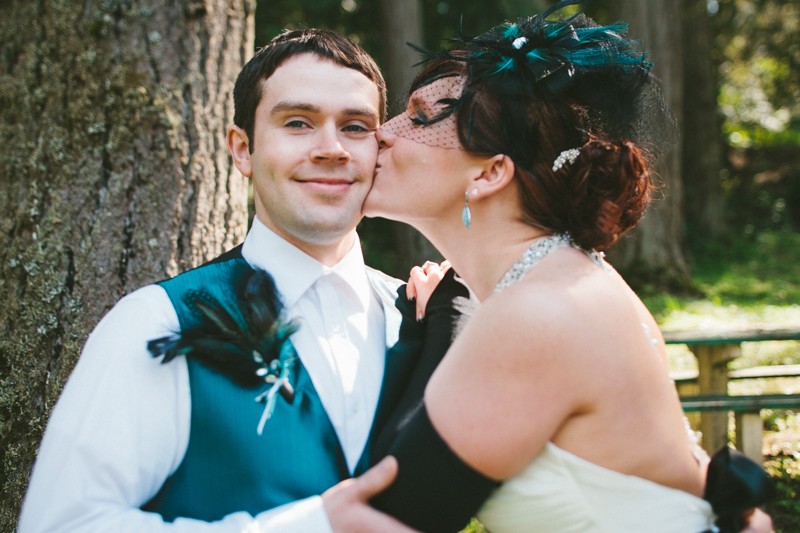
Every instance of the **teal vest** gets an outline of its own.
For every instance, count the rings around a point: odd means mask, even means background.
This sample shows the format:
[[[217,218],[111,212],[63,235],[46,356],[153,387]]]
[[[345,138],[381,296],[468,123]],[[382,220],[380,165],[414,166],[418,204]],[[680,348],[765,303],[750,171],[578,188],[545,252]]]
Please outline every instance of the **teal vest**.
[[[160,513],[168,522],[182,516],[211,522],[233,512],[246,511],[253,515],[284,504],[318,494],[350,476],[337,435],[306,370],[298,359],[290,377],[296,394],[291,404],[279,396],[275,409],[261,436],[255,431],[265,406],[253,399],[267,388],[243,388],[198,362],[188,359],[188,366],[191,395],[191,416],[189,442],[183,461],[153,499],[143,506],[142,510]],[[413,335],[397,343],[401,315],[397,310],[404,311],[403,329],[414,328],[413,309],[403,298],[398,298],[397,283],[371,270],[368,277],[384,305],[387,325],[387,359],[383,385],[372,433],[376,432],[387,416],[412,368],[418,345]],[[196,324],[196,319],[181,298],[190,289],[202,288],[231,310],[235,310],[235,291],[252,270],[236,248],[219,259],[161,283],[177,312],[181,329],[187,329]],[[368,444],[355,472],[362,472],[369,463]]]

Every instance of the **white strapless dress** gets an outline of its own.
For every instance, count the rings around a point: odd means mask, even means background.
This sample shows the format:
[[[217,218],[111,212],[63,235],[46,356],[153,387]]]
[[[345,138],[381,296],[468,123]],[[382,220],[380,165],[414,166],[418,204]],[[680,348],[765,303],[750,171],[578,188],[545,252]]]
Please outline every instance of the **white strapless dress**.
[[[549,532],[682,533],[697,533],[712,528],[715,518],[708,502],[689,493],[661,485],[645,479],[620,473],[591,463],[549,442],[535,460],[516,476],[506,481],[493,494],[479,512],[478,518],[491,533]]]

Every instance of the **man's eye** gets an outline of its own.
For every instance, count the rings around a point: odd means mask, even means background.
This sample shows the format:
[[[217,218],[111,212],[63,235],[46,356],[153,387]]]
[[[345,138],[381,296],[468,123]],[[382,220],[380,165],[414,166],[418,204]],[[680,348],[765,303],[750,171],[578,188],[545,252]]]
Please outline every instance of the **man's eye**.
[[[296,128],[298,129],[310,127],[304,121],[298,120],[292,120],[285,123],[285,127],[292,128]]]
[[[359,124],[351,124],[344,127],[342,131],[353,133],[369,133],[371,130],[363,125]]]

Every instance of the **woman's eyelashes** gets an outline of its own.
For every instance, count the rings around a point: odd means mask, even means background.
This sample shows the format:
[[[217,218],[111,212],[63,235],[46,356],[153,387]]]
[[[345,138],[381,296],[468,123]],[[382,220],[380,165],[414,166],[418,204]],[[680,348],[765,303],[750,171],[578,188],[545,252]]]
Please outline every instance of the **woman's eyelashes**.
[[[410,120],[414,125],[423,126],[429,125],[445,118],[453,113],[456,100],[452,98],[439,99],[434,103],[432,113],[420,107],[409,111]]]
[[[430,121],[425,113],[421,111],[417,111],[410,115],[410,121],[415,125],[422,126],[429,125]]]

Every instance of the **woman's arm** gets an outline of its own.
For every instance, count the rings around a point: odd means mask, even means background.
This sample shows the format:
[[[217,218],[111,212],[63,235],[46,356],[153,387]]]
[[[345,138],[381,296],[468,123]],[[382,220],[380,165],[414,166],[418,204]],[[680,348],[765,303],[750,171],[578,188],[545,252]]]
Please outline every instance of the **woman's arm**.
[[[420,352],[415,366],[404,387],[402,395],[397,402],[387,422],[373,439],[372,456],[376,459],[372,463],[387,455],[403,423],[421,404],[425,388],[432,374],[453,342],[458,333],[476,310],[478,303],[470,294],[469,290],[460,278],[452,270],[448,270],[432,288],[428,280],[417,279],[416,287],[421,295],[426,293],[424,307],[416,314],[424,317],[419,327],[409,328],[401,328],[401,336],[412,335],[422,337],[413,341],[420,346]],[[414,287],[414,270],[409,286]],[[412,289],[409,294],[417,295],[417,291]],[[421,288],[420,280],[424,282],[425,288]],[[412,341],[403,337],[402,341]]]
[[[422,307],[424,317],[419,361],[389,421],[375,439],[372,456],[377,460],[389,454],[395,455],[399,463],[399,477],[386,491],[371,500],[373,506],[420,530],[451,532],[463,529],[498,483],[477,472],[457,457],[432,428],[422,401],[428,379],[477,305],[467,288],[451,269],[441,276],[438,267],[434,276],[429,276],[421,269],[412,271],[412,288],[408,293],[419,301],[431,297]],[[441,277],[441,282],[432,290],[430,277]]]
[[[524,354],[530,350],[528,333],[521,339],[515,329],[526,330],[526,325],[512,327],[508,318],[515,313],[497,312],[495,304],[483,309],[468,323],[427,388],[425,405],[421,403],[422,391],[416,391],[416,401],[407,404],[384,438],[382,451],[396,456],[400,465],[398,478],[388,490],[372,500],[372,504],[420,530],[450,532],[462,529],[499,484],[498,480],[511,475],[492,475],[491,469],[496,467],[486,462],[481,463],[481,457],[508,458],[507,447],[522,432],[519,427],[513,428],[513,434],[499,435],[497,423],[514,410],[529,420],[532,411],[524,398],[517,398],[522,405],[512,406],[505,405],[509,394],[499,390],[509,387],[517,392],[520,388],[514,381],[529,385],[529,377],[517,375],[514,366],[498,368],[499,358],[511,362],[521,356],[509,351],[523,347]],[[531,453],[526,450],[523,459],[512,457],[517,469],[527,464]],[[426,319],[435,328],[435,314],[429,306]],[[438,420],[429,412],[437,409]],[[484,416],[486,423],[478,422]]]

